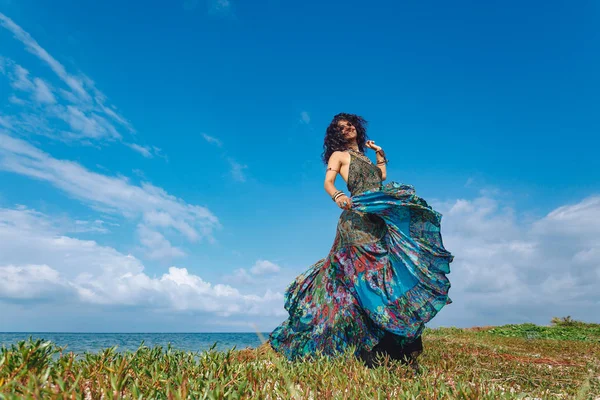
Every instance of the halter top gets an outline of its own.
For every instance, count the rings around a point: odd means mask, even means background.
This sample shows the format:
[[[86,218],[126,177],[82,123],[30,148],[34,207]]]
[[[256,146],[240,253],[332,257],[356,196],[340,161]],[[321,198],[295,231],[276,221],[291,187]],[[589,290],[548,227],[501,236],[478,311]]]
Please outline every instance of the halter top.
[[[365,156],[364,158],[349,152],[350,156],[350,161],[347,186],[352,196],[362,193],[366,191],[376,189],[382,187],[382,171]]]

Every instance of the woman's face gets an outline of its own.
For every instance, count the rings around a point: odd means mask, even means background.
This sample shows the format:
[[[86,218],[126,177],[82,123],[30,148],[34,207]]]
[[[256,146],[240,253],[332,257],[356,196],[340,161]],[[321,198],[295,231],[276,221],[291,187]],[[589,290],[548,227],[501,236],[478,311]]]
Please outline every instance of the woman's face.
[[[357,132],[355,127],[348,121],[344,120],[340,120],[337,125],[345,139],[347,140],[351,140],[356,138],[357,136]]]

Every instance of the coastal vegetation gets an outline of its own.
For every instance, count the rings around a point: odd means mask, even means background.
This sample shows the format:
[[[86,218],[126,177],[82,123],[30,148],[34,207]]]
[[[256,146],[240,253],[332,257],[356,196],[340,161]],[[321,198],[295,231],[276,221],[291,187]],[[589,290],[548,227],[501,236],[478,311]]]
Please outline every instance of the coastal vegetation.
[[[76,399],[248,399],[338,399],[443,399],[600,399],[600,324],[584,323],[567,318],[554,318],[550,326],[527,324],[462,329],[456,328],[427,329],[423,336],[425,351],[420,358],[420,370],[418,374],[401,363],[383,359],[379,368],[368,369],[349,354],[333,359],[323,357],[303,362],[289,362],[264,345],[258,348],[225,351],[184,352],[170,347],[147,347],[142,343],[136,351],[119,351],[115,346],[96,353],[75,354],[50,342],[31,339],[0,348],[0,399]]]

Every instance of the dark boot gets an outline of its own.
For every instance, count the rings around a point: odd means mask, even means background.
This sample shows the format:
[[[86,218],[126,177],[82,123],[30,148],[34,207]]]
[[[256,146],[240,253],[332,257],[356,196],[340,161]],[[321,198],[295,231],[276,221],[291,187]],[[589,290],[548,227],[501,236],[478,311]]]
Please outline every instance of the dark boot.
[[[373,368],[377,367],[376,363],[375,354],[373,351],[368,351],[364,349],[361,349],[359,354],[358,357],[368,368]]]
[[[400,361],[402,364],[410,366],[414,373],[418,375],[420,368],[417,359],[423,350],[422,340],[420,336],[413,341],[407,343],[405,338],[386,332],[380,341],[371,352],[361,351],[360,357],[369,368],[377,367],[377,358],[382,358],[387,356],[391,359]]]

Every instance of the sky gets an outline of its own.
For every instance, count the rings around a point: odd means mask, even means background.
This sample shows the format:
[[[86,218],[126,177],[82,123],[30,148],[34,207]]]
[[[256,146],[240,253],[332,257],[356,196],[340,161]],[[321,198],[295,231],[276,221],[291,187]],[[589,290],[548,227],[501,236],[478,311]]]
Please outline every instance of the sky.
[[[428,326],[474,326],[529,322],[547,324],[554,315],[599,322],[600,286],[600,112],[600,7],[596,1],[412,2],[307,1],[293,3],[278,0],[78,1],[0,0],[0,307],[0,331],[55,332],[197,332],[270,331],[286,318],[283,293],[294,277],[330,252],[340,211],[323,190],[325,167],[320,159],[325,130],[335,113],[354,112],[369,121],[368,136],[385,149],[389,161],[387,180],[413,184],[419,194],[443,214],[442,229],[445,247],[454,254],[450,277],[452,302]],[[336,187],[346,189],[340,177]]]

